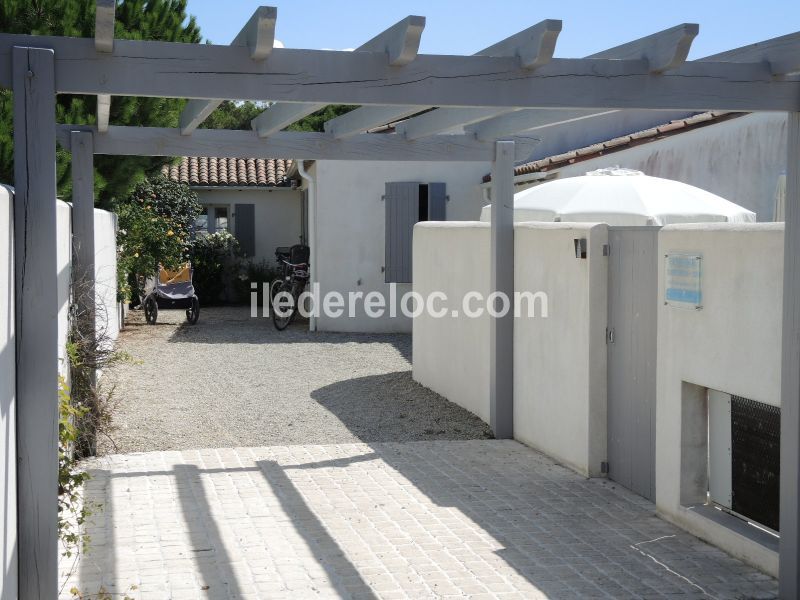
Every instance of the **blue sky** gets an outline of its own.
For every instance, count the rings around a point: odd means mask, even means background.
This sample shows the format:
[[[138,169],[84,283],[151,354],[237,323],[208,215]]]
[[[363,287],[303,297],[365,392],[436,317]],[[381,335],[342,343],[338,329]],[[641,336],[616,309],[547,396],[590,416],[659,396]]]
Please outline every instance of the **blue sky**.
[[[421,52],[436,54],[471,54],[545,18],[561,19],[565,23],[558,42],[556,56],[574,58],[584,56],[684,22],[700,23],[700,32],[693,45],[690,58],[697,58],[725,50],[800,30],[800,0],[661,0],[657,2],[652,0],[563,0],[559,2],[463,0],[393,1],[272,1],[278,8],[277,36],[287,47],[344,49],[356,47],[409,13],[427,16],[426,29],[422,39]],[[196,16],[204,37],[218,44],[229,44],[259,4],[270,4],[269,0],[188,0],[188,12]]]

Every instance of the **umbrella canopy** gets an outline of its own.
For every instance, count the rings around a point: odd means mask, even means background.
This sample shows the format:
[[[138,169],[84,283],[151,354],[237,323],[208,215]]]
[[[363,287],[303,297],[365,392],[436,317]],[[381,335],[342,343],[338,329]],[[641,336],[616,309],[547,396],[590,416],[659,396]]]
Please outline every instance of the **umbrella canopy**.
[[[514,222],[537,221],[602,222],[617,226],[640,225],[665,225],[675,223],[727,222],[756,222],[755,213],[702,189],[672,180],[648,176],[639,171],[615,168],[590,172],[585,175],[551,181],[517,193],[514,198]],[[486,205],[481,212],[481,221],[490,221],[490,206]]]

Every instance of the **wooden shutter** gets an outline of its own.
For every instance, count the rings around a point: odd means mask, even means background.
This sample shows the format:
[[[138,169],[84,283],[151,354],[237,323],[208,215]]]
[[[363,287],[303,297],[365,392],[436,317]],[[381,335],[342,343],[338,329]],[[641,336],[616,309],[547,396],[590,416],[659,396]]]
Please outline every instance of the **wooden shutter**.
[[[244,254],[249,257],[255,256],[255,231],[254,204],[235,204],[235,235]]]
[[[446,183],[428,183],[428,220],[433,221],[442,221],[446,220]]]
[[[414,224],[418,221],[419,214],[419,182],[386,182],[385,189],[385,282],[410,283],[412,278],[412,236]]]

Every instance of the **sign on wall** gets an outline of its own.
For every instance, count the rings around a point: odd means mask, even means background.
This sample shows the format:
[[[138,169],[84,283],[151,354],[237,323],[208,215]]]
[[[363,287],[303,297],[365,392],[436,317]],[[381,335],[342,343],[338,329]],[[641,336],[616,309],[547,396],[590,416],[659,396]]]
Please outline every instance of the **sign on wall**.
[[[686,308],[698,309],[702,307],[702,257],[698,255],[672,253],[665,255],[665,304]]]

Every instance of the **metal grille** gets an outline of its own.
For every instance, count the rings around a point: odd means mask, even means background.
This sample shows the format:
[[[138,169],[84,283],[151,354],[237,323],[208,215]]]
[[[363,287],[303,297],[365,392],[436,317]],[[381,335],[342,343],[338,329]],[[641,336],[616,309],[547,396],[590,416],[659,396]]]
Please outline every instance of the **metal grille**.
[[[780,436],[780,408],[737,396],[731,396],[732,471],[732,511],[777,531],[779,527]]]

